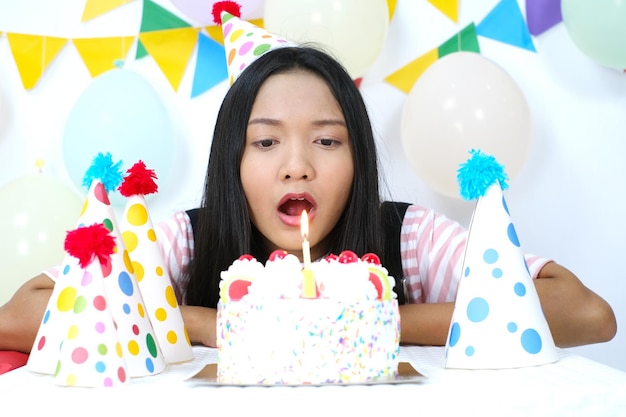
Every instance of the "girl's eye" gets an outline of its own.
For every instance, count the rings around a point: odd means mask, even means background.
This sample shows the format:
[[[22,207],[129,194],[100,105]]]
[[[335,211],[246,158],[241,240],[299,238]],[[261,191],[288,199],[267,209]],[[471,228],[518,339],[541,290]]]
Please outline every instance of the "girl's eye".
[[[268,148],[275,144],[275,140],[271,139],[263,139],[256,142],[256,146],[260,148]]]
[[[325,138],[321,138],[323,139],[319,139],[318,142],[319,144],[325,147],[330,147],[335,146],[339,144],[339,141],[333,139]]]

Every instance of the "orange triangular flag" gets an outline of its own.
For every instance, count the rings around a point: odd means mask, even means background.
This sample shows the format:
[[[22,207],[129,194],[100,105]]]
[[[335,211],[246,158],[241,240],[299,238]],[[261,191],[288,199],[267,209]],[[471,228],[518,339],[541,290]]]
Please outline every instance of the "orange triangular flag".
[[[189,60],[196,46],[198,39],[198,28],[183,28],[146,32],[140,33],[139,38],[145,48],[155,61],[168,80],[172,87],[177,91],[183,76]]]
[[[458,23],[459,0],[428,0],[432,5],[449,18],[456,23]]]
[[[73,39],[73,43],[92,77],[95,77],[120,65],[117,64],[124,61],[127,54],[135,39],[133,36],[119,37],[87,38]]]
[[[404,92],[408,94],[417,80],[427,68],[439,59],[438,49],[434,48],[385,78],[387,82]]]
[[[51,62],[65,45],[69,39],[54,37],[24,34],[7,33],[8,38],[13,57],[17,65],[24,88],[29,89],[33,88],[37,83],[43,73]]]
[[[125,4],[129,3],[134,0],[86,0],[81,21],[84,22],[99,16],[116,8]]]

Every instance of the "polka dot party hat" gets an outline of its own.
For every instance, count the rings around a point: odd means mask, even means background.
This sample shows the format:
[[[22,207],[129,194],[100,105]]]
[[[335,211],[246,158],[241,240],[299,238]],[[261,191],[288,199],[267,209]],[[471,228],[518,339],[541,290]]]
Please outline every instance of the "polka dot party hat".
[[[222,26],[222,29],[230,84],[232,85],[244,69],[258,58],[268,51],[282,47],[289,46],[294,46],[294,44],[255,25],[239,18],[240,14],[240,5],[232,1],[218,1],[213,6],[213,15],[215,23]]]
[[[153,170],[148,170],[143,162],[139,161],[128,170],[123,182],[119,189],[120,193],[128,199],[120,224],[123,239],[128,250],[138,283],[146,304],[147,312],[155,331],[158,343],[167,362],[176,363],[193,359],[193,353],[169,274],[156,235],[144,196],[157,191],[156,176]]]
[[[77,227],[99,223],[103,224],[110,232],[115,242],[114,252],[102,269],[103,281],[107,301],[116,324],[117,332],[130,377],[146,376],[158,373],[165,369],[166,363],[158,347],[153,329],[126,249],[107,193],[118,186],[122,179],[120,168],[121,162],[113,163],[111,154],[98,154],[82,180],[89,190],[77,223]],[[66,255],[46,309],[27,363],[28,369],[34,372],[51,374],[55,373],[60,347],[65,339],[68,327],[75,314],[75,306],[78,301],[77,294],[81,286],[83,271],[75,257]]]
[[[109,268],[116,244],[108,229],[101,223],[95,223],[90,226],[83,226],[67,233],[65,248],[68,254],[77,258],[81,269],[78,285],[74,290],[67,289],[61,298],[61,302],[66,298],[73,302],[72,314],[68,319],[67,331],[61,346],[54,379],[57,385],[91,387],[112,387],[128,383],[128,372],[122,349],[104,287],[103,271]]]
[[[462,273],[446,345],[446,368],[481,369],[517,368],[551,363],[558,360],[556,348],[545,318],[503,195],[503,189],[507,188],[505,175],[502,166],[498,164],[494,157],[472,149],[470,159],[459,168],[458,178],[462,197],[468,200],[478,199],[470,225]]]

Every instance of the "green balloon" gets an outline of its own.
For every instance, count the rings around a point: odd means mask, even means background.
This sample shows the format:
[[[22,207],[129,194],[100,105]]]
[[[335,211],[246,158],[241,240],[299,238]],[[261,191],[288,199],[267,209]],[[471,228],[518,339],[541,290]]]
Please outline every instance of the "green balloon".
[[[79,195],[56,178],[43,174],[35,174],[18,178],[0,189],[0,257],[2,268],[0,279],[0,305],[9,300],[20,285],[46,268],[61,264],[65,255],[64,244],[66,231],[76,228],[82,206],[82,200]]]
[[[562,18],[566,28],[574,44],[585,54],[598,64],[620,70],[626,69],[626,2],[617,0],[561,0],[561,6]]]

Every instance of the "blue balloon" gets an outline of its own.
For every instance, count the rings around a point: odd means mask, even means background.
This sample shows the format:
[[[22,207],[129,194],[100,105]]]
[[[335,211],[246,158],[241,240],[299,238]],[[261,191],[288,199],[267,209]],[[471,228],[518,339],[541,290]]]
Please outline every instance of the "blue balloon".
[[[82,180],[97,153],[110,153],[115,161],[122,161],[123,172],[140,160],[144,162],[147,168],[155,171],[160,194],[172,171],[176,155],[175,132],[174,127],[167,110],[156,90],[140,75],[132,71],[123,69],[113,69],[96,77],[77,100],[70,113],[65,126],[63,141],[63,158],[66,170],[75,185],[83,191]],[[111,204],[121,206],[125,205],[125,198],[116,190],[109,192]]]

